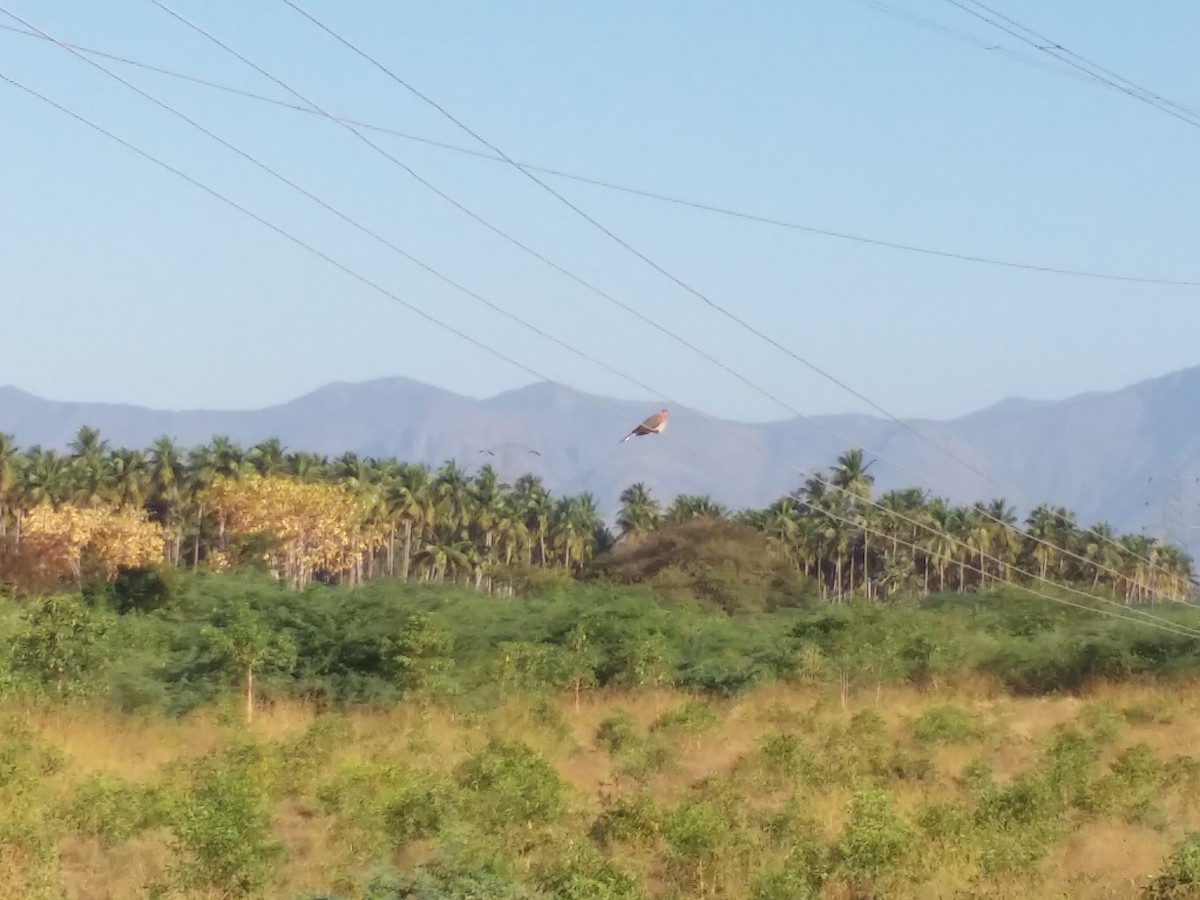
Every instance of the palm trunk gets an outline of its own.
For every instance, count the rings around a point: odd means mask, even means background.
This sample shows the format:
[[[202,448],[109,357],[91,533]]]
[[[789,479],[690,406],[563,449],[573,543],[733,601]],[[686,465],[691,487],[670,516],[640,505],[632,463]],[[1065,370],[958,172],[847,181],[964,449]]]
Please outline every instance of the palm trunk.
[[[408,582],[410,574],[411,551],[413,524],[410,519],[405,519],[405,538],[402,568],[402,577],[404,581]]]
[[[204,510],[203,503],[198,508],[197,522],[193,552],[193,556],[192,567],[194,572],[198,567],[198,563],[201,538],[202,525]]]
[[[247,723],[251,723],[253,710],[253,669],[251,665],[247,665],[245,676],[245,687],[246,719]]]
[[[869,535],[864,530],[863,576],[867,601],[872,600],[872,587],[870,575],[870,566]]]

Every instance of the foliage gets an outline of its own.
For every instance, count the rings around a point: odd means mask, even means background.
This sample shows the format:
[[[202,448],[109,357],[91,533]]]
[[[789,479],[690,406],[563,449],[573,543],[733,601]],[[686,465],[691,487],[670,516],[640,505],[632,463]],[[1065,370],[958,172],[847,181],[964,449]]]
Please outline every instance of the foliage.
[[[506,481],[488,464],[471,477],[452,459],[439,468],[346,453],[334,459],[287,450],[275,439],[244,449],[223,435],[185,450],[163,436],[148,450],[110,448],[95,429],[81,428],[64,455],[35,446],[19,453],[11,437],[0,434],[0,580],[34,592],[48,590],[67,577],[80,587],[126,568],[163,562],[174,567],[260,568],[296,588],[318,581],[358,585],[383,575],[456,582],[492,594],[536,593],[586,577],[649,585],[665,596],[736,614],[801,606],[817,598],[889,600],[950,590],[964,592],[1019,585],[1045,591],[1059,584],[1131,603],[1189,598],[1193,563],[1178,547],[1141,535],[1119,535],[1105,522],[1081,526],[1069,510],[1044,504],[1034,507],[1021,523],[1003,497],[960,507],[911,487],[872,497],[874,479],[860,449],[846,449],[828,469],[762,509],[728,510],[708,496],[681,495],[664,505],[643,482],[621,492],[613,536],[590,494],[556,497],[530,473]],[[913,646],[918,656],[937,651]]]
[[[914,843],[914,829],[894,812],[891,799],[886,792],[876,789],[865,789],[855,793],[851,801],[849,818],[836,848],[836,859],[838,867],[852,878],[875,879],[896,865]]]
[[[621,542],[613,552],[597,561],[592,571],[592,576],[602,576],[619,583],[645,583],[665,594],[700,601],[708,606],[734,613],[800,605],[807,595],[803,577],[788,561],[784,553],[749,524],[705,516],[695,516],[672,526],[663,526],[635,541]]]
[[[963,709],[951,706],[937,706],[926,710],[912,725],[913,735],[919,740],[930,743],[947,744],[966,743],[981,736],[982,730]]]
[[[24,617],[25,628],[17,635],[12,647],[12,672],[18,676],[24,675],[33,683],[43,687],[53,685],[58,696],[84,690],[102,667],[98,644],[107,627],[106,622],[77,598],[69,595],[55,595],[31,604]]]
[[[283,850],[272,834],[265,787],[252,766],[236,757],[202,760],[194,769],[191,782],[176,801],[169,817],[180,862],[174,874],[178,884],[186,888],[215,888],[227,897],[248,896],[257,891],[269,878]]]
[[[64,505],[56,507],[44,502],[23,513],[21,538],[7,562],[12,580],[26,587],[56,584],[68,579],[82,585],[85,575],[90,578],[111,579],[120,569],[148,565],[162,560],[166,538],[160,525],[151,521],[143,510],[106,505],[88,506]]]
[[[364,554],[382,543],[384,535],[378,523],[372,521],[370,504],[343,485],[312,483],[279,475],[263,476],[254,473],[237,478],[219,477],[197,496],[197,502],[211,510],[230,533],[246,536],[265,535],[270,539],[261,555],[271,571],[294,587],[306,586],[316,575],[335,575],[349,571]],[[226,546],[212,552],[208,559],[214,568],[221,569],[239,561],[237,555]]]
[[[559,776],[544,758],[531,748],[520,742],[492,738],[483,748],[460,764],[456,773],[459,784],[475,796],[474,811],[488,821],[512,826],[551,821],[565,809],[565,789]]]

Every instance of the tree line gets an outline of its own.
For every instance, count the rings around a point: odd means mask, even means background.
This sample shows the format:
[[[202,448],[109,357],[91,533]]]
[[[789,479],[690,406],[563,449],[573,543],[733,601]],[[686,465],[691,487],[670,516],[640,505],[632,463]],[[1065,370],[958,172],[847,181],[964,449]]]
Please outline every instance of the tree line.
[[[188,449],[163,436],[144,449],[112,448],[96,429],[83,427],[62,453],[36,446],[21,451],[11,436],[0,434],[0,580],[13,581],[22,552],[32,553],[34,533],[53,527],[66,536],[71,576],[79,580],[93,557],[119,562],[124,558],[95,543],[115,530],[96,525],[85,535],[74,534],[68,511],[97,510],[142,517],[147,530],[137,533],[137,547],[158,541],[164,563],[194,569],[261,565],[298,588],[315,580],[353,584],[383,576],[459,583],[502,592],[542,571],[570,577],[586,575],[593,560],[622,543],[694,519],[726,520],[756,530],[827,598],[881,597],[900,592],[963,591],[1042,579],[1114,592],[1129,602],[1189,596],[1193,561],[1176,546],[1139,534],[1119,534],[1106,522],[1083,527],[1066,508],[1039,504],[1026,518],[1022,535],[1014,509],[1003,498],[962,506],[908,487],[873,497],[874,479],[860,449],[847,450],[827,471],[762,509],[730,510],[706,496],[679,495],[665,505],[641,482],[623,490],[614,528],[605,523],[590,492],[557,497],[532,473],[506,483],[489,463],[472,475],[452,459],[438,468],[386,458],[290,452],[275,438],[244,448],[223,435]]]

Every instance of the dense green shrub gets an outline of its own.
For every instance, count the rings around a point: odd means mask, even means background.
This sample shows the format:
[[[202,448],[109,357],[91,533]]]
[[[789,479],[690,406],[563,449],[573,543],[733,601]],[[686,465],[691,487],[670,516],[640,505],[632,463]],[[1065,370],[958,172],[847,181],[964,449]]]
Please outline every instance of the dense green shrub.
[[[523,743],[494,738],[456,768],[456,777],[460,786],[475,795],[469,806],[470,813],[486,822],[499,826],[510,826],[549,821],[559,816],[565,808],[565,786],[555,769],[538,753]]]
[[[197,765],[192,781],[176,800],[168,816],[181,862],[174,873],[178,884],[189,889],[214,889],[228,897],[250,896],[266,883],[280,859],[283,849],[272,833],[267,792],[253,766],[236,757],[203,761]]]
[[[913,736],[920,741],[936,744],[955,744],[971,742],[981,736],[982,730],[967,712],[959,708],[945,705],[928,708],[912,725]]]
[[[67,817],[73,829],[80,833],[96,837],[102,846],[107,848],[170,821],[170,798],[160,785],[135,783],[111,776],[95,775],[81,784],[67,812]]]

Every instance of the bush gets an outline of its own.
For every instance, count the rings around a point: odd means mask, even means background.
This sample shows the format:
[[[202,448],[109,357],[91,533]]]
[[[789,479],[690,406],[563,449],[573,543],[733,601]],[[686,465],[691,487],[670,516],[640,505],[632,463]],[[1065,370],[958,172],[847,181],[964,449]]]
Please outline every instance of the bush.
[[[679,601],[699,601],[703,606],[734,613],[799,606],[813,597],[813,587],[760,530],[734,520],[701,518],[665,525],[635,541],[624,542],[592,565],[592,574],[621,584],[649,584]]]
[[[1165,863],[1164,870],[1148,886],[1145,892],[1146,900],[1174,900],[1195,897],[1200,891],[1200,832],[1194,832],[1186,836],[1175,849]]]
[[[664,730],[675,730],[687,733],[694,733],[702,731],[716,724],[719,720],[717,715],[710,705],[702,700],[692,698],[675,708],[661,715],[651,726],[651,731]]]
[[[169,607],[178,602],[185,579],[183,572],[174,566],[161,565],[132,568],[121,568],[111,584],[98,585],[92,590],[97,599],[104,599],[117,613],[123,615],[132,612],[149,613]]]
[[[650,794],[642,793],[630,799],[620,799],[613,803],[594,820],[589,831],[590,838],[606,850],[614,843],[637,843],[650,840],[660,832],[661,819]]]
[[[720,854],[730,853],[730,826],[727,816],[707,802],[684,803],[669,813],[662,822],[661,833],[672,856],[696,881],[703,883],[706,873]]]
[[[436,865],[419,867],[411,874],[392,871],[377,872],[368,882],[362,895],[362,900],[550,900],[543,895],[518,884],[503,874],[487,870]]]
[[[476,795],[476,800],[468,807],[472,814],[493,825],[502,827],[537,822],[548,822],[558,817],[565,808],[565,788],[555,769],[538,753],[523,743],[493,738],[479,751],[460,764],[455,773],[460,786]]]
[[[73,801],[67,811],[67,818],[78,832],[96,837],[105,849],[170,821],[168,800],[162,789],[156,786],[133,783],[112,776],[94,775],[80,785]]]
[[[602,720],[598,726],[595,735],[595,743],[611,755],[616,755],[634,749],[642,743],[642,738],[636,725],[628,714],[623,712],[619,712]]]
[[[266,793],[253,768],[233,759],[201,762],[192,784],[186,788],[169,813],[176,849],[184,859],[174,872],[178,883],[186,889],[213,889],[228,897],[248,896],[254,893],[268,881],[284,848],[273,837]]]
[[[540,888],[555,900],[642,900],[645,894],[634,877],[620,870],[611,862],[592,850],[572,846],[557,853],[553,862],[542,867],[538,873],[537,882]]]
[[[758,763],[768,777],[796,779],[815,786],[823,785],[828,779],[828,773],[820,764],[816,758],[811,747],[795,734],[781,732],[764,737],[760,742],[757,754]]]
[[[875,879],[896,866],[913,844],[915,835],[913,829],[895,814],[890,796],[882,790],[861,790],[853,795],[850,806],[850,816],[836,848],[836,863],[842,872],[853,878]]]
[[[956,707],[946,706],[936,706],[925,711],[912,725],[913,736],[919,741],[936,744],[957,744],[969,742],[980,737],[982,731],[965,711]]]

